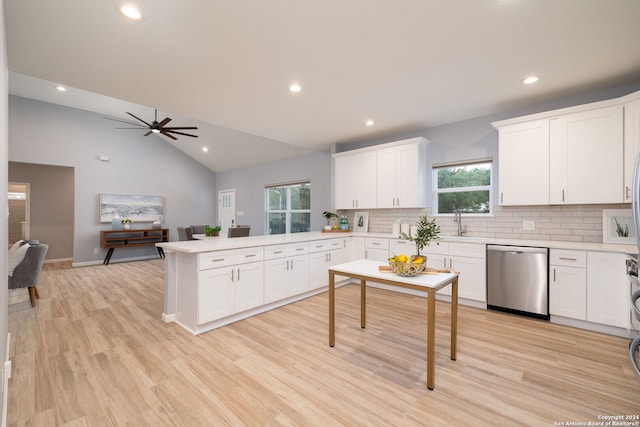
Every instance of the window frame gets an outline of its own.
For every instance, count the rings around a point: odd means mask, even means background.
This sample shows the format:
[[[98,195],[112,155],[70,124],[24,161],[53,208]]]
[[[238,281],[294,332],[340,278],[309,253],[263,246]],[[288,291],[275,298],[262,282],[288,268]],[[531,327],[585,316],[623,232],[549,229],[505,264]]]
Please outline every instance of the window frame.
[[[311,226],[311,180],[302,180],[304,181],[299,181],[266,185],[265,188],[265,235],[295,234],[291,230],[291,226],[292,214],[305,213],[309,213],[309,230]],[[296,186],[302,186],[307,184],[309,188],[309,209],[291,209],[291,189]],[[286,205],[285,209],[279,209],[271,210],[269,200],[270,188],[286,188]],[[280,214],[285,213],[285,233],[270,234],[269,215],[272,214]]]
[[[484,191],[488,191],[489,196],[488,203],[489,211],[485,213],[479,212],[461,212],[466,216],[472,216],[483,217],[494,216],[494,196],[493,192],[494,176],[494,163],[492,158],[479,159],[438,164],[432,164],[432,197],[433,209],[432,216],[436,217],[453,217],[456,213],[439,213],[438,198],[438,194],[449,193]],[[477,165],[481,164],[489,164],[489,184],[482,186],[457,187],[438,189],[438,170],[442,169]]]

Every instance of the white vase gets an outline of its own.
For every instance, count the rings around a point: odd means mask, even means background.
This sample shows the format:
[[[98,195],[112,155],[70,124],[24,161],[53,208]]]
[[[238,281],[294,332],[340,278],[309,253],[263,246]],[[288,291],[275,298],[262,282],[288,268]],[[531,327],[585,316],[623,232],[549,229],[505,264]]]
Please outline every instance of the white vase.
[[[123,223],[123,228],[126,230],[130,229],[130,225],[129,223],[125,223],[124,225]]]

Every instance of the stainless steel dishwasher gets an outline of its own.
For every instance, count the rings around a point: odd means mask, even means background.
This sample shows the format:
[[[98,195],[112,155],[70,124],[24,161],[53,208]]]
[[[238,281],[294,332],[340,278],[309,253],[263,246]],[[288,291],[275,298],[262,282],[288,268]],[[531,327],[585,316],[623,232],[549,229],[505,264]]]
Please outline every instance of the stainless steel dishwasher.
[[[548,301],[548,248],[493,245],[487,245],[487,304],[489,309],[504,311],[531,316],[544,319],[549,319]]]

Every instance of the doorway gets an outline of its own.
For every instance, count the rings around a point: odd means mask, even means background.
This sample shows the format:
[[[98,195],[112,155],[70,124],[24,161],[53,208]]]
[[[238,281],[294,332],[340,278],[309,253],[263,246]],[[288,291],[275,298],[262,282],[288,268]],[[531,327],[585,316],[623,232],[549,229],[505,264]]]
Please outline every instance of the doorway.
[[[8,182],[8,244],[11,245],[19,240],[30,239],[30,184],[26,183]]]
[[[221,227],[220,235],[226,236],[228,232],[228,228],[235,226],[235,189],[223,190],[218,192],[218,223]]]

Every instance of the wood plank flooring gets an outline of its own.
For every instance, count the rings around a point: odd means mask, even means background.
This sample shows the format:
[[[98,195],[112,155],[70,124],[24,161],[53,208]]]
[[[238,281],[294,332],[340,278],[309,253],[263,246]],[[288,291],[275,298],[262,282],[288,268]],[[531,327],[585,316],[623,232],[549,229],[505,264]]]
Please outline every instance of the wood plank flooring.
[[[152,260],[77,268],[66,263],[45,265],[38,287],[41,297],[35,310],[13,297],[9,317],[13,371],[9,389],[8,426],[505,426],[510,425],[547,426],[570,421],[597,422],[602,415],[640,415],[640,379],[634,377],[627,354],[628,340],[495,312],[463,307],[459,308],[458,361],[449,360],[449,305],[437,302],[435,391],[426,388],[426,301],[422,298],[369,288],[367,329],[359,328],[359,286],[347,285],[336,290],[336,347],[328,347],[328,297],[325,293],[195,337],[175,324],[162,323],[164,260]]]

